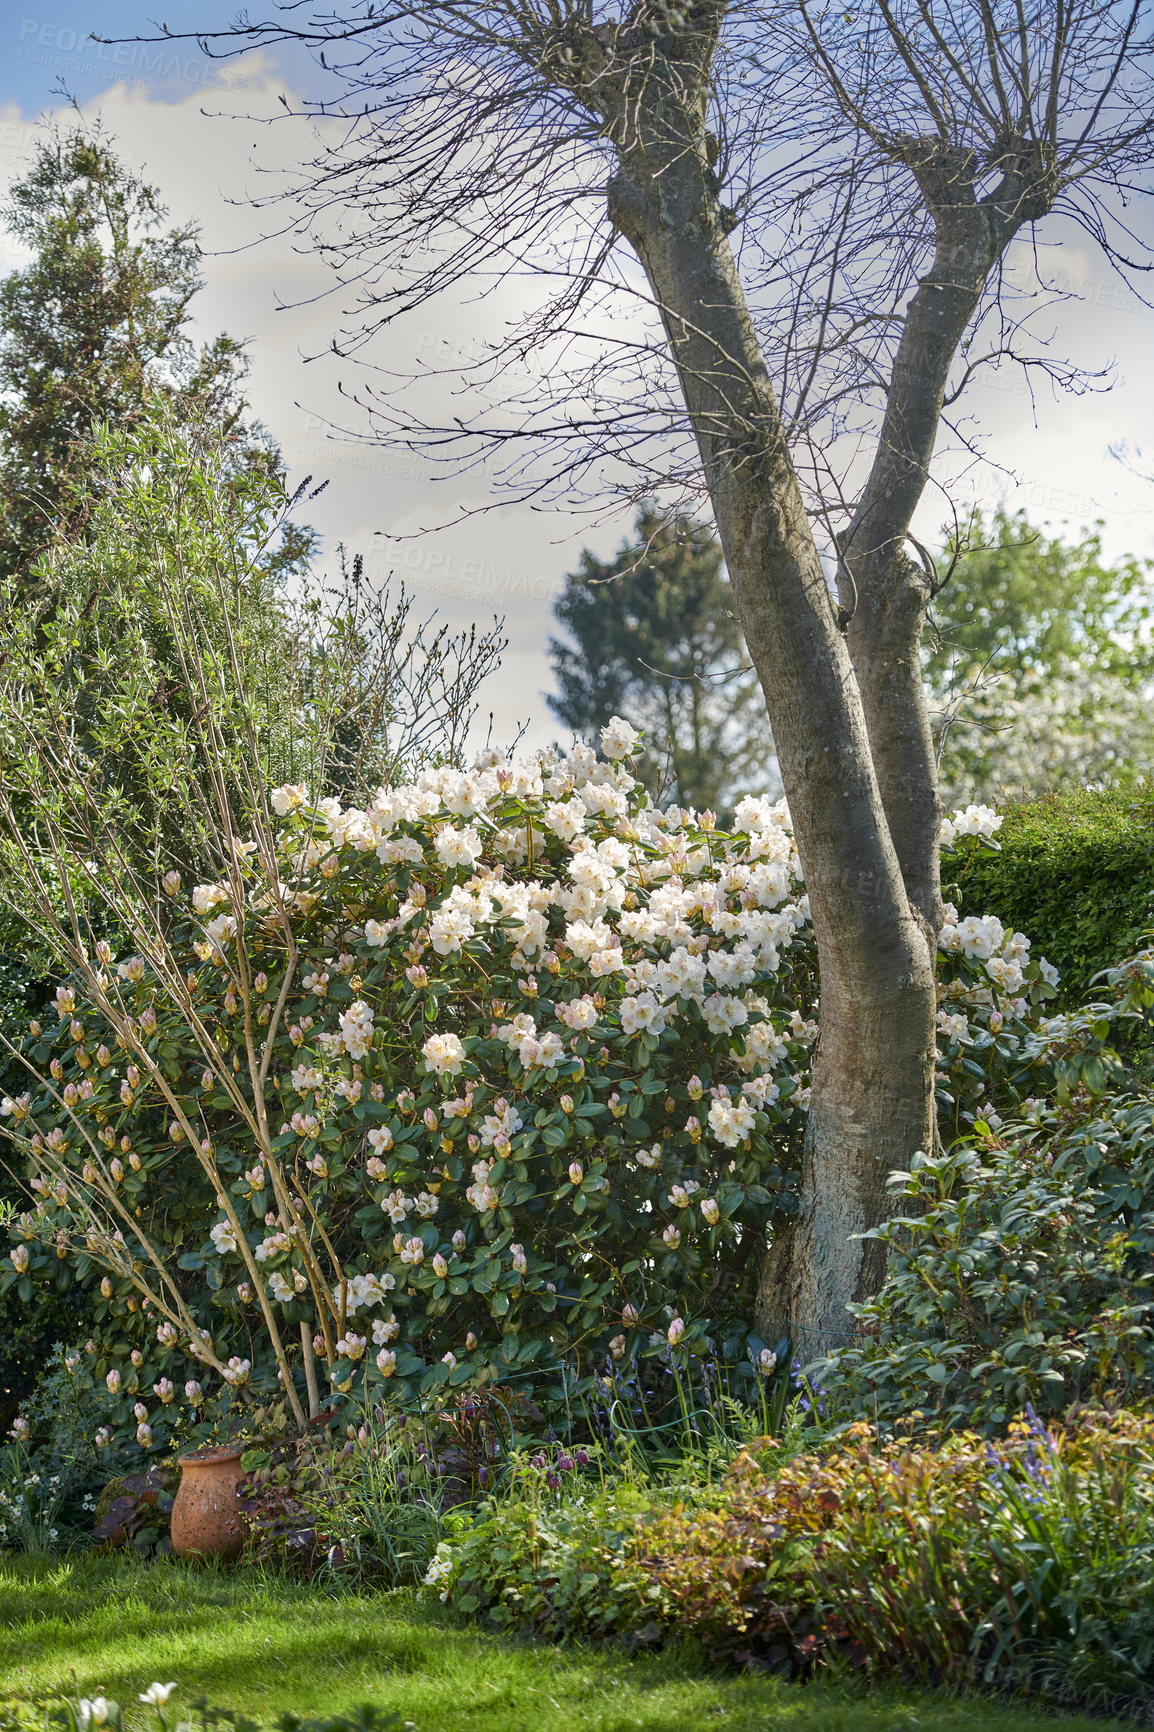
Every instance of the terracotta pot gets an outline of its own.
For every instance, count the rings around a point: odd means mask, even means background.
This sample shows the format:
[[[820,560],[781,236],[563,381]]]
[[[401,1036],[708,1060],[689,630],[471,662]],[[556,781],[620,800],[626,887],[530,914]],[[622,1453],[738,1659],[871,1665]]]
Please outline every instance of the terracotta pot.
[[[226,1560],[235,1558],[241,1550],[243,1537],[238,1491],[241,1474],[239,1449],[213,1446],[201,1449],[179,1457],[182,1477],[171,1514],[171,1534],[173,1549],[178,1556],[219,1557]]]

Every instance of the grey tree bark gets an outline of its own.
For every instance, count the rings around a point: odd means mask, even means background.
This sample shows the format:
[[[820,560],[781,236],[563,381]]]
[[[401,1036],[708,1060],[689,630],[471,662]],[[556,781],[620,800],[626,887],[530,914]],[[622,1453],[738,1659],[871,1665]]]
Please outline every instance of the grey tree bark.
[[[885,1216],[887,1174],[933,1140],[934,934],[910,902],[874,768],[865,710],[834,596],[827,582],[727,237],[726,218],[712,182],[702,100],[704,83],[684,64],[671,71],[651,65],[639,91],[627,85],[606,118],[614,128],[619,164],[608,190],[611,217],[637,253],[661,311],[699,449],[742,625],[765,695],[811,905],[821,972],[821,1018],[796,1226],[769,1260],[762,1285],[761,1324],[768,1337],[789,1333],[806,1359],[844,1341],[850,1325],[845,1304],[877,1290],[880,1248],[859,1234]],[[611,64],[596,82],[602,91],[611,84]],[[710,43],[703,35],[697,50],[707,59]]]
[[[933,595],[933,575],[906,552],[911,522],[926,485],[944,405],[949,374],[994,265],[1021,226],[1047,213],[1055,197],[1051,167],[1035,141],[1008,138],[998,186],[984,199],[977,197],[975,156],[937,138],[901,140],[901,158],[912,171],[935,227],[935,257],[908,305],[893,365],[876,456],[851,524],[841,539],[838,586],[887,823],[901,863],[908,899],[929,932],[935,935],[943,924],[937,839],[941,815],[934,755],[920,656],[927,610]]]

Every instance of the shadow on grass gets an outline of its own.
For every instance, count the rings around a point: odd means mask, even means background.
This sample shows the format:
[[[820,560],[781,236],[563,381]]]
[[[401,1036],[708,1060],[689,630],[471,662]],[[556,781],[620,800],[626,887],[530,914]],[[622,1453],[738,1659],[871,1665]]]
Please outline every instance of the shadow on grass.
[[[1104,1721],[1060,1721],[1033,1710],[932,1692],[871,1690],[824,1683],[803,1687],[773,1679],[713,1670],[685,1649],[637,1655],[573,1644],[550,1645],[488,1632],[414,1592],[366,1595],[310,1586],[268,1573],[82,1555],[73,1560],[9,1560],[0,1569],[0,1695],[94,1694],[101,1688],[128,1706],[153,1679],[178,1680],[182,1704],[203,1693],[218,1706],[242,1710],[266,1721],[289,1709],[300,1715],[343,1713],[366,1701],[414,1720],[421,1732],[680,1732],[717,1724],[730,1732],[1017,1732],[1048,1726],[1107,1731]],[[135,1705],[128,1716],[129,1732],[153,1722]]]

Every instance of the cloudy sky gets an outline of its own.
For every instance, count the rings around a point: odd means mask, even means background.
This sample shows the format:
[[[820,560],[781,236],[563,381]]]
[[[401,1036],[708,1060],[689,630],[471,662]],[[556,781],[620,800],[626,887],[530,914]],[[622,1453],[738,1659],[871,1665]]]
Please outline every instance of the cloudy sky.
[[[609,520],[591,531],[569,518],[508,506],[417,536],[485,502],[485,476],[439,480],[418,460],[330,438],[330,423],[348,424],[350,412],[337,390],[358,384],[356,369],[324,352],[341,314],[326,269],[282,238],[259,239],[261,224],[245,197],[268,188],[259,171],[307,150],[306,129],[297,122],[270,129],[250,117],[273,116],[279,93],[317,94],[320,75],[300,53],[284,50],[221,64],[204,59],[192,44],[99,46],[88,39],[97,10],[102,36],[147,34],[154,18],[175,30],[224,26],[236,10],[219,0],[125,0],[35,6],[14,0],[0,20],[0,183],[6,183],[27,159],[37,121],[64,106],[63,83],[88,115],[100,111],[129,161],[159,186],[175,220],[201,223],[206,287],[195,303],[199,328],[253,338],[253,406],[279,439],[294,480],[310,473],[331,483],[312,511],[330,554],[340,540],[381,579],[394,567],[427,610],[437,609],[455,626],[503,612],[511,648],[484,698],[501,739],[526,720],[531,744],[555,736],[543,695],[551,681],[545,649],[552,601],[583,543],[604,555],[620,542],[628,522]],[[1103,270],[1087,243],[1070,240],[1050,260],[1077,298],[1060,312],[1062,345],[1089,369],[1115,363],[1118,379],[1111,392],[1054,399],[1046,386],[1032,402],[1016,375],[995,376],[972,400],[989,462],[959,485],[957,499],[1025,506],[1034,521],[1073,532],[1102,516],[1108,554],[1154,555],[1154,487],[1133,477],[1109,452],[1120,441],[1154,456],[1154,318]],[[475,347],[468,309],[461,308],[408,335],[408,345],[439,358]],[[939,499],[927,502],[919,529],[931,541],[944,514]],[[13,269],[21,259],[0,235],[0,269]]]

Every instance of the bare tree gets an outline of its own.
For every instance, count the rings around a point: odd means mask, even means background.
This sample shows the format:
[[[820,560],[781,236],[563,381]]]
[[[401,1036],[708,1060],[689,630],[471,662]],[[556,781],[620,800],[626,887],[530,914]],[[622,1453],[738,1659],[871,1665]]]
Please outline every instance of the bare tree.
[[[297,2],[208,46],[217,53],[286,40],[314,49],[338,94],[305,107],[315,121],[336,123],[292,193],[298,235],[329,257],[352,301],[334,348],[371,366],[373,336],[404,314],[472,292],[520,300],[505,334],[452,364],[461,399],[438,416],[417,414],[411,387],[427,376],[378,369],[354,394],[371,417],[371,437],[422,446],[452,466],[495,455],[501,485],[538,503],[658,495],[675,506],[709,497],[751,656],[763,687],[811,900],[822,974],[821,1024],[798,1221],[766,1259],[762,1325],[789,1329],[807,1353],[845,1336],[847,1302],[871,1292],[882,1275],[881,1247],[862,1235],[882,1217],[887,1173],[934,1140],[934,938],[940,923],[935,765],[918,658],[922,627],[938,576],[909,533],[943,429],[972,438],[952,407],[980,366],[1016,359],[1070,384],[1074,370],[1030,342],[1031,310],[1052,299],[1043,263],[1025,286],[1016,279],[1043,221],[1077,221],[1116,263],[1147,262],[1120,215],[1151,157],[1154,95],[1138,0],[869,0],[851,9],[786,0],[357,0],[329,12]]]

